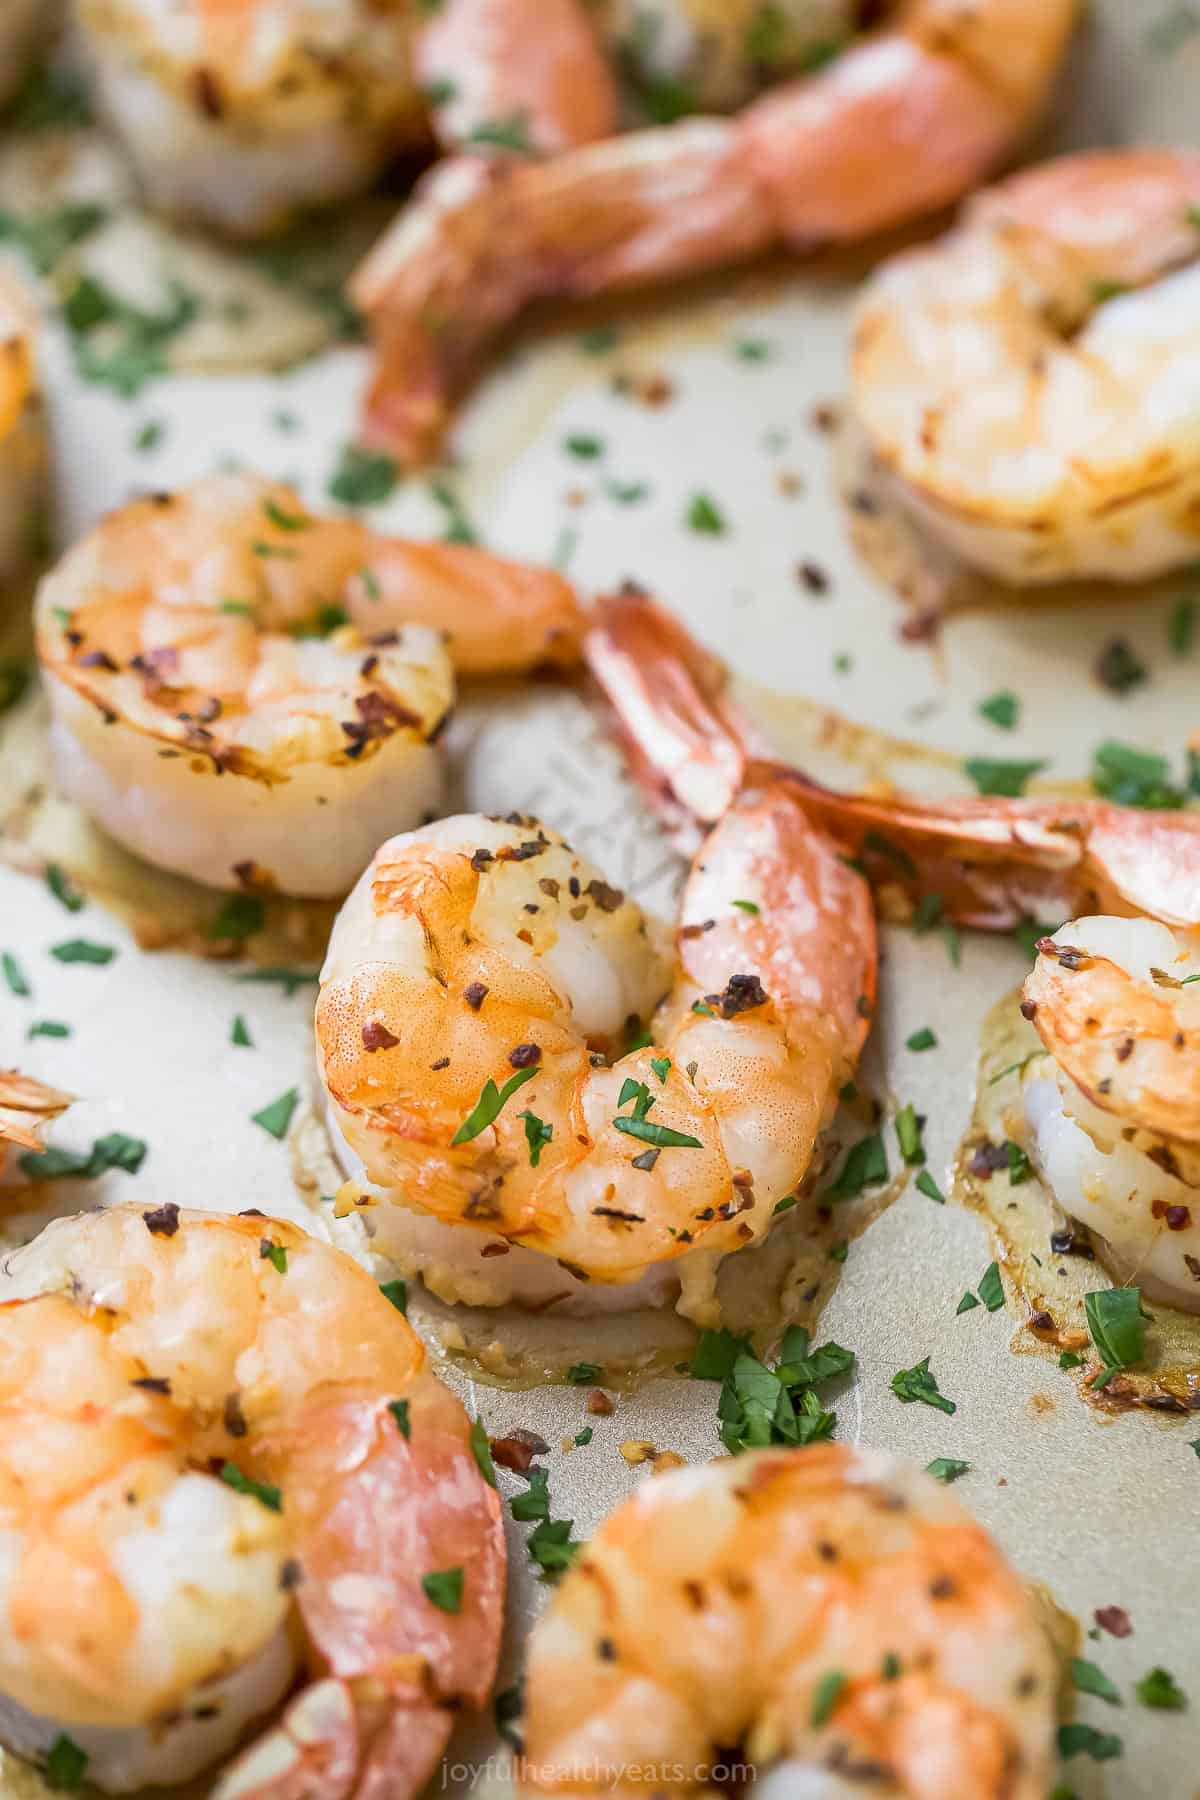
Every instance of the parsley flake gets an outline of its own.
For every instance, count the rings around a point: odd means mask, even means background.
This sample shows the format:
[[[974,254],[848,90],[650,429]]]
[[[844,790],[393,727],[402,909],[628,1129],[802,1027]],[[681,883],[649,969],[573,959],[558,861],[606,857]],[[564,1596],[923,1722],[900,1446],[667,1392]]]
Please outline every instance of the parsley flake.
[[[951,1416],[957,1411],[957,1404],[940,1393],[937,1381],[929,1369],[929,1358],[926,1357],[911,1369],[898,1371],[892,1378],[891,1387],[898,1399],[905,1403],[922,1402]]]

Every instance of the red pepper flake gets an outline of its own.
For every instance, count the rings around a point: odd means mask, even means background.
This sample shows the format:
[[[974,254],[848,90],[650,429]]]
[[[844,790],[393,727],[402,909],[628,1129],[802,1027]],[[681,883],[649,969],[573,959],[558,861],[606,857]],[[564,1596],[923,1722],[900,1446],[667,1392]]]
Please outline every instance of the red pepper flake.
[[[1116,1638],[1123,1639],[1132,1635],[1133,1631],[1132,1623],[1126,1611],[1119,1606],[1113,1605],[1095,1609],[1094,1616],[1097,1626]]]
[[[504,1437],[490,1440],[491,1453],[495,1462],[519,1474],[527,1473],[534,1458],[548,1454],[550,1445],[535,1433],[522,1429],[516,1429]]]
[[[828,593],[831,584],[829,575],[817,564],[811,561],[804,561],[796,566],[796,577],[811,594],[823,596]]]
[[[373,1053],[395,1047],[400,1041],[398,1037],[392,1034],[382,1022],[374,1020],[367,1023],[362,1029],[362,1040],[367,1053]]]
[[[463,997],[472,1010],[478,1012],[489,991],[486,985],[478,981],[473,981],[465,988]]]
[[[534,1066],[540,1061],[542,1052],[540,1046],[535,1043],[530,1042],[518,1045],[509,1053],[509,1061],[512,1066],[518,1069]]]
[[[597,1416],[610,1416],[614,1410],[614,1403],[610,1396],[601,1389],[595,1387],[589,1391],[586,1403],[586,1409],[588,1413]]]

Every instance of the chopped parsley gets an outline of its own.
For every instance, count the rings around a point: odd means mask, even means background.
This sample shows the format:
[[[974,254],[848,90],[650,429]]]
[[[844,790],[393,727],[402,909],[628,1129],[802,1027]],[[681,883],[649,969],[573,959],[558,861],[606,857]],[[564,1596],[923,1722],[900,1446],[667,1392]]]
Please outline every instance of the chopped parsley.
[[[44,1766],[45,1783],[55,1791],[76,1792],[82,1786],[89,1759],[87,1753],[65,1733],[59,1733],[48,1750]]]
[[[717,1409],[720,1437],[732,1454],[773,1444],[805,1445],[832,1435],[837,1415],[823,1408],[814,1388],[849,1373],[855,1365],[854,1353],[832,1342],[810,1350],[809,1334],[803,1327],[793,1326],[786,1331],[774,1370],[755,1357],[747,1340],[726,1331],[701,1331],[689,1370],[693,1377],[722,1382]]]
[[[255,1498],[267,1509],[277,1512],[283,1511],[281,1488],[270,1484],[261,1483],[248,1476],[234,1462],[226,1460],[219,1472],[220,1479],[237,1492]]]
[[[898,1145],[904,1162],[909,1165],[924,1164],[926,1156],[922,1141],[922,1121],[912,1105],[908,1104],[899,1111],[894,1121]]]
[[[563,449],[571,456],[579,460],[597,460],[603,457],[605,449],[604,441],[599,437],[588,434],[570,434],[563,441]]]
[[[234,1016],[231,1030],[230,1039],[231,1044],[237,1047],[253,1047],[253,1042],[246,1021],[240,1013]]]
[[[906,1048],[913,1052],[922,1052],[937,1047],[939,1041],[934,1031],[928,1027],[922,1027],[911,1034],[906,1040]]]
[[[470,1436],[470,1447],[479,1472],[490,1487],[497,1488],[497,1481],[495,1467],[487,1432],[481,1420],[477,1418],[472,1421]]]
[[[1073,1722],[1058,1727],[1057,1742],[1060,1756],[1065,1760],[1084,1752],[1098,1762],[1120,1758],[1124,1751],[1122,1741],[1116,1734],[1104,1734],[1088,1724]]]
[[[686,515],[686,523],[693,532],[709,535],[724,535],[727,529],[725,518],[713,499],[705,493],[697,493],[691,498]]]
[[[1075,1657],[1071,1663],[1072,1680],[1079,1691],[1095,1696],[1114,1706],[1122,1705],[1119,1690],[1107,1675],[1094,1663],[1086,1659]]]
[[[1104,1365],[1103,1373],[1092,1384],[1095,1389],[1105,1387],[1117,1372],[1143,1362],[1145,1355],[1145,1326],[1141,1308],[1141,1292],[1136,1286],[1091,1291],[1085,1297],[1085,1311],[1089,1334]]]
[[[483,1086],[479,1099],[469,1115],[457,1129],[451,1140],[451,1147],[473,1140],[495,1121],[506,1103],[521,1087],[538,1075],[539,1069],[537,1065],[519,1070],[507,1080],[500,1089],[490,1076]]]
[[[956,1317],[968,1311],[978,1308],[981,1303],[976,1294],[972,1290],[967,1290],[963,1294],[956,1308]]]
[[[533,155],[534,147],[529,136],[529,120],[526,112],[518,111],[507,116],[480,123],[471,130],[464,141],[477,146],[498,148],[525,155]]]
[[[236,892],[228,897],[207,928],[209,938],[216,940],[227,940],[239,942],[262,931],[266,920],[265,905],[259,897]]]
[[[14,955],[6,951],[0,954],[0,969],[3,973],[5,983],[14,997],[25,998],[32,997],[32,990],[23,969]]]
[[[1167,628],[1167,639],[1170,650],[1175,656],[1185,656],[1192,649],[1195,637],[1197,610],[1197,601],[1192,598],[1184,598],[1177,603],[1170,616]]]
[[[542,1120],[529,1109],[517,1114],[525,1122],[525,1133],[528,1149],[530,1166],[534,1168],[538,1167],[542,1150],[553,1139],[553,1125]]]
[[[1020,715],[1020,702],[1017,695],[1009,690],[999,690],[980,703],[977,709],[980,716],[1004,730],[1014,730]]]
[[[442,479],[435,479],[428,484],[431,497],[444,513],[446,521],[444,532],[445,541],[468,546],[477,544],[479,539],[460,499],[451,487]]]
[[[580,1542],[572,1539],[574,1520],[545,1520],[539,1523],[526,1541],[526,1549],[531,1558],[540,1568],[547,1579],[555,1579],[569,1568],[582,1546]]]
[[[937,1381],[929,1369],[929,1358],[926,1357],[913,1368],[899,1371],[892,1377],[891,1387],[898,1399],[905,1403],[922,1402],[951,1416],[957,1411],[957,1404],[940,1393]]]
[[[1148,680],[1149,671],[1145,664],[1138,658],[1127,640],[1118,638],[1107,643],[1100,653],[1094,666],[1094,673],[1100,685],[1116,695],[1124,695]]]
[[[922,1169],[915,1178],[915,1186],[924,1196],[939,1204],[945,1204],[945,1196],[932,1175],[927,1169]]]
[[[993,1261],[988,1267],[979,1283],[978,1296],[989,1312],[994,1312],[1003,1308],[1005,1301],[1003,1285],[997,1263]]]
[[[456,1615],[461,1613],[464,1589],[464,1569],[459,1566],[423,1575],[421,1585],[426,1596],[434,1606],[449,1614]]]
[[[568,1383],[575,1385],[583,1385],[592,1384],[600,1381],[603,1375],[603,1367],[587,1362],[581,1362],[572,1365],[566,1370],[565,1378]]]
[[[337,464],[328,482],[327,493],[335,502],[350,507],[366,507],[380,504],[389,498],[398,484],[400,472],[396,459],[385,453],[366,449],[354,444],[347,444],[342,447]]]
[[[27,1039],[33,1039],[43,1037],[55,1039],[63,1039],[71,1036],[71,1028],[67,1025],[58,1021],[46,1020],[40,1020],[31,1025],[27,1033]]]
[[[1188,1698],[1169,1672],[1160,1666],[1155,1666],[1135,1684],[1135,1693],[1140,1703],[1149,1708],[1160,1710],[1186,1710]]]
[[[392,1417],[401,1436],[406,1440],[410,1440],[411,1436],[410,1402],[406,1399],[399,1399],[388,1403],[387,1410]]]
[[[1019,797],[1023,795],[1030,780],[1046,766],[1045,760],[1009,761],[975,758],[964,762],[964,771],[981,796],[1002,797]]]
[[[270,1261],[272,1265],[280,1275],[286,1275],[288,1266],[287,1247],[265,1237],[260,1244],[260,1259]]]
[[[292,1087],[252,1116],[252,1120],[271,1136],[280,1141],[286,1137],[292,1118],[299,1101],[299,1090]]]
[[[860,1140],[850,1148],[838,1176],[825,1193],[829,1199],[847,1199],[859,1196],[867,1186],[879,1186],[888,1180],[889,1172],[886,1152],[881,1134],[875,1133]]]
[[[56,1148],[24,1152],[18,1160],[22,1169],[33,1182],[65,1179],[95,1179],[109,1170],[117,1170],[136,1175],[144,1160],[148,1147],[145,1141],[122,1133],[112,1133],[95,1140],[90,1151],[82,1153]]]
[[[926,1472],[940,1482],[947,1485],[959,1479],[969,1471],[971,1466],[967,1461],[951,1458],[937,1458],[926,1465]]]
[[[379,1284],[381,1293],[397,1311],[406,1316],[407,1312],[407,1283],[401,1279],[395,1279]]]
[[[51,863],[46,866],[45,875],[46,883],[50,891],[66,910],[74,914],[82,910],[85,904],[84,896],[74,887],[66,873],[57,863]]]
[[[41,212],[24,215],[5,210],[0,212],[0,239],[14,244],[22,251],[37,274],[45,276],[51,273],[69,249],[97,230],[107,218],[105,209],[93,203],[77,202]]]
[[[1091,783],[1097,793],[1120,804],[1151,810],[1174,810],[1182,805],[1184,798],[1182,790],[1172,783],[1167,758],[1108,739],[1093,752]]]
[[[847,1676],[841,1670],[831,1670],[821,1677],[814,1689],[810,1713],[810,1724],[813,1729],[819,1729],[828,1723],[848,1682]]]
[[[114,959],[116,952],[114,948],[84,939],[72,939],[53,946],[50,953],[57,960],[65,964],[87,964],[97,966],[107,965]]]
[[[550,1506],[547,1470],[535,1467],[529,1471],[527,1491],[514,1496],[510,1501],[510,1511],[515,1522],[530,1523],[547,1520],[550,1515]]]

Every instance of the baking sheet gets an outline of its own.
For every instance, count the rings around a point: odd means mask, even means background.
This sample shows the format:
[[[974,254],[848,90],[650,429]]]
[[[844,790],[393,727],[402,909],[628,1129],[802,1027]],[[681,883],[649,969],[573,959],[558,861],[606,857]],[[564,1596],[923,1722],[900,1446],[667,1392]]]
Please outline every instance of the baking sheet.
[[[1108,736],[1181,758],[1195,724],[1196,659],[1171,654],[1166,621],[1200,581],[1184,572],[1157,597],[1099,596],[1087,607],[1042,603],[962,612],[929,643],[903,637],[904,609],[854,554],[836,496],[837,434],[828,427],[843,392],[847,304],[865,258],[755,269],[654,303],[594,315],[620,323],[617,346],[600,355],[581,349],[578,317],[522,341],[463,418],[450,480],[489,546],[532,559],[558,558],[587,593],[632,576],[668,600],[745,681],[744,694],[781,741],[809,745],[815,714],[788,702],[799,695],[938,752],[1051,759],[1055,776],[1084,775],[1093,746]],[[1013,1353],[1016,1313],[954,1310],[993,1255],[979,1218],[909,1189],[853,1245],[820,1330],[858,1352],[858,1375],[838,1400],[839,1437],[887,1446],[922,1463],[947,1454],[972,1463],[958,1490],[1029,1577],[1044,1581],[1087,1630],[1096,1607],[1124,1606],[1134,1635],[1084,1645],[1126,1695],[1120,1712],[1081,1695],[1077,1715],[1124,1738],[1124,1757],[1101,1766],[1076,1757],[1064,1777],[1079,1796],[1182,1797],[1200,1792],[1200,1580],[1193,1551],[1200,1474],[1188,1424],[1139,1415],[1098,1419],[1045,1357]],[[54,1140],[78,1146],[111,1129],[146,1137],[151,1150],[138,1177],[110,1174],[77,1201],[129,1199],[305,1216],[285,1147],[252,1125],[250,1115],[290,1086],[309,1083],[311,988],[292,996],[237,984],[235,969],[167,951],[147,956],[97,903],[71,921],[43,885],[0,865],[0,946],[18,952],[35,991],[28,1003],[0,995],[0,1057],[81,1096]],[[182,484],[230,458],[298,482],[315,507],[353,423],[363,353],[337,348],[288,373],[161,380],[130,404],[75,379],[66,344],[51,331],[43,357],[56,437],[58,540],[63,543],[136,491]],[[624,779],[584,698],[541,685],[470,699],[450,743],[465,805],[536,812],[591,852],[614,881],[667,908],[679,868]],[[943,1189],[971,1114],[981,1019],[1025,969],[1016,944],[965,936],[957,970],[941,937],[886,929],[875,1089],[925,1115],[929,1166]],[[522,1425],[546,1437],[553,1511],[584,1535],[648,1470],[627,1465],[619,1445],[640,1438],[693,1459],[716,1454],[715,1387],[675,1378],[618,1397],[611,1418],[588,1417],[578,1387],[507,1393],[448,1374],[494,1435]],[[1050,142],[1196,139],[1200,10],[1173,0],[1112,0],[1094,7]],[[505,1753],[482,1724],[457,1734],[440,1787],[455,1793],[506,1786]],[[510,1525],[510,1622],[501,1689],[516,1677],[521,1639],[547,1596],[525,1564],[523,1527]],[[385,529],[438,534],[445,518],[426,481],[413,479],[371,517]],[[1129,640],[1151,677],[1123,698],[1100,689],[1091,673],[1098,650],[1113,637]],[[889,1377],[927,1355],[955,1416],[897,1402]],[[1189,1713],[1151,1713],[1132,1701],[1132,1680],[1161,1662],[1192,1696]],[[108,968],[63,967],[48,946],[81,930],[119,948]],[[1006,687],[1024,702],[1019,731],[1002,733],[977,715],[980,700]],[[695,493],[711,495],[727,524],[720,537],[690,532],[684,518]],[[33,1018],[69,1020],[70,1039],[25,1041]],[[599,461],[572,459],[563,441],[580,433],[603,440]],[[916,1056],[904,1040],[923,1024],[937,1031],[939,1050]],[[228,1047],[234,1013],[247,1017],[255,1048]],[[595,1432],[586,1450],[559,1450],[586,1422]],[[164,427],[152,452],[133,447],[149,422]],[[505,1496],[524,1485],[501,1470]]]

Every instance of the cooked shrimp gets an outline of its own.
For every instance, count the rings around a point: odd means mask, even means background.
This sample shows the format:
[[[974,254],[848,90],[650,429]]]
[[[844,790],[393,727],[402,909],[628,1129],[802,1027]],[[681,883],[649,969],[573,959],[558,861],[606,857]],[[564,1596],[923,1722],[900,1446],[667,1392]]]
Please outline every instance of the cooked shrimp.
[[[45,520],[48,453],[46,426],[35,361],[36,308],[32,298],[10,277],[0,274],[0,612],[5,607],[9,589],[27,576],[40,553],[40,539]]]
[[[412,48],[420,11],[408,0],[182,0],[165,7],[160,0],[74,0],[79,32],[102,111],[125,146],[153,205],[236,237],[255,237],[286,224],[300,210],[344,198],[367,188],[405,139],[422,137],[424,108],[412,77]]]
[[[1012,584],[1046,583],[1074,576],[1134,581],[1196,559],[1200,525],[1200,152],[1120,149],[1069,156],[1015,177],[971,202],[962,225],[938,244],[897,257],[870,281],[858,309],[853,352],[853,403],[869,447],[891,491],[927,531],[968,562]]]
[[[853,240],[946,204],[972,185],[1010,149],[1042,105],[1074,21],[1075,0],[903,0],[893,19],[818,73],[765,95],[736,120],[694,119],[571,151],[544,164],[460,159],[436,169],[355,275],[351,293],[373,327],[376,366],[367,405],[366,434],[411,462],[431,454],[494,333],[536,297],[597,294],[668,279],[754,254],[778,239],[800,247]]]
[[[74,547],[41,586],[36,607],[38,649],[52,707],[52,738],[61,785],[117,839],[154,863],[217,887],[274,887],[291,894],[344,895],[388,831],[415,824],[438,800],[441,776],[434,738],[454,699],[453,662],[472,673],[513,671],[577,655],[581,617],[570,587],[553,572],[528,569],[469,547],[413,544],[378,536],[354,519],[313,517],[291,490],[252,475],[206,479],[176,496],[160,495],[125,506]]]
[[[767,1795],[849,1800],[865,1791],[886,1800],[1043,1800],[1051,1776],[1057,1673],[1052,1649],[1021,1583],[986,1532],[947,1488],[882,1452],[822,1443],[802,1450],[763,1451],[671,1473],[642,1486],[607,1519],[579,1556],[532,1635],[529,1655],[523,1792],[632,1799],[649,1782],[661,1796],[712,1794],[721,1784],[713,1766],[752,1764],[755,1787]]]
[[[228,1772],[218,1791],[229,1800],[418,1793],[449,1736],[454,1706],[482,1703],[495,1676],[506,1560],[497,1496],[476,1466],[467,1414],[427,1368],[421,1342],[365,1272],[340,1252],[264,1215],[215,1216],[165,1205],[150,1211],[124,1206],[57,1221],[5,1263],[0,1288],[0,1519],[0,1739],[24,1756],[40,1757],[65,1739],[95,1785],[115,1793],[184,1780],[222,1759],[283,1700],[299,1674],[311,1677],[269,1732]]]
[[[625,741],[632,740],[642,777],[682,842],[689,842],[692,820],[716,818],[742,782],[757,774],[786,785],[791,801],[862,866],[889,917],[906,919],[923,897],[937,894],[945,918],[979,930],[1009,930],[1027,919],[1092,911],[1153,918],[1177,926],[1200,926],[1200,813],[1144,810],[1097,799],[992,799],[926,801],[901,794],[883,797],[834,791],[774,761],[759,736],[722,694],[723,672],[676,621],[642,596],[629,594],[599,601],[586,643],[586,658],[610,702]]]
[[[1200,1311],[1200,991],[1200,937],[1145,919],[1092,917],[1075,920],[1041,943],[1037,961],[1025,984],[1022,1009],[1035,1025],[1049,1054],[1026,1067],[1021,1090],[1033,1157],[1060,1207],[1104,1239],[1114,1275],[1189,1311]]]
[[[712,1286],[720,1257],[764,1238],[777,1205],[804,1176],[866,1033],[874,994],[876,941],[865,887],[778,786],[742,792],[704,843],[684,892],[673,963],[640,911],[555,833],[528,819],[451,818],[383,845],[335,924],[316,1008],[317,1044],[332,1126],[365,1178],[346,1205],[365,1203],[376,1246],[445,1297],[492,1305],[511,1298],[570,1311],[624,1308],[681,1294],[679,1310],[709,1323],[718,1317]],[[641,1047],[621,1052],[642,1021],[650,1021]]]
[[[423,91],[432,98],[437,135],[450,145],[470,143],[519,153],[556,152],[611,135],[617,125],[617,97],[612,74],[595,31],[579,0],[442,0],[419,38],[415,62]]]
[[[5,0],[0,21],[0,108],[5,107],[18,91],[28,76],[33,57],[49,37],[60,8],[54,3],[47,5],[46,0]]]
[[[71,1104],[72,1097],[14,1069],[0,1070],[0,1176],[4,1174],[6,1146],[17,1145],[28,1150],[41,1150],[41,1130]]]

